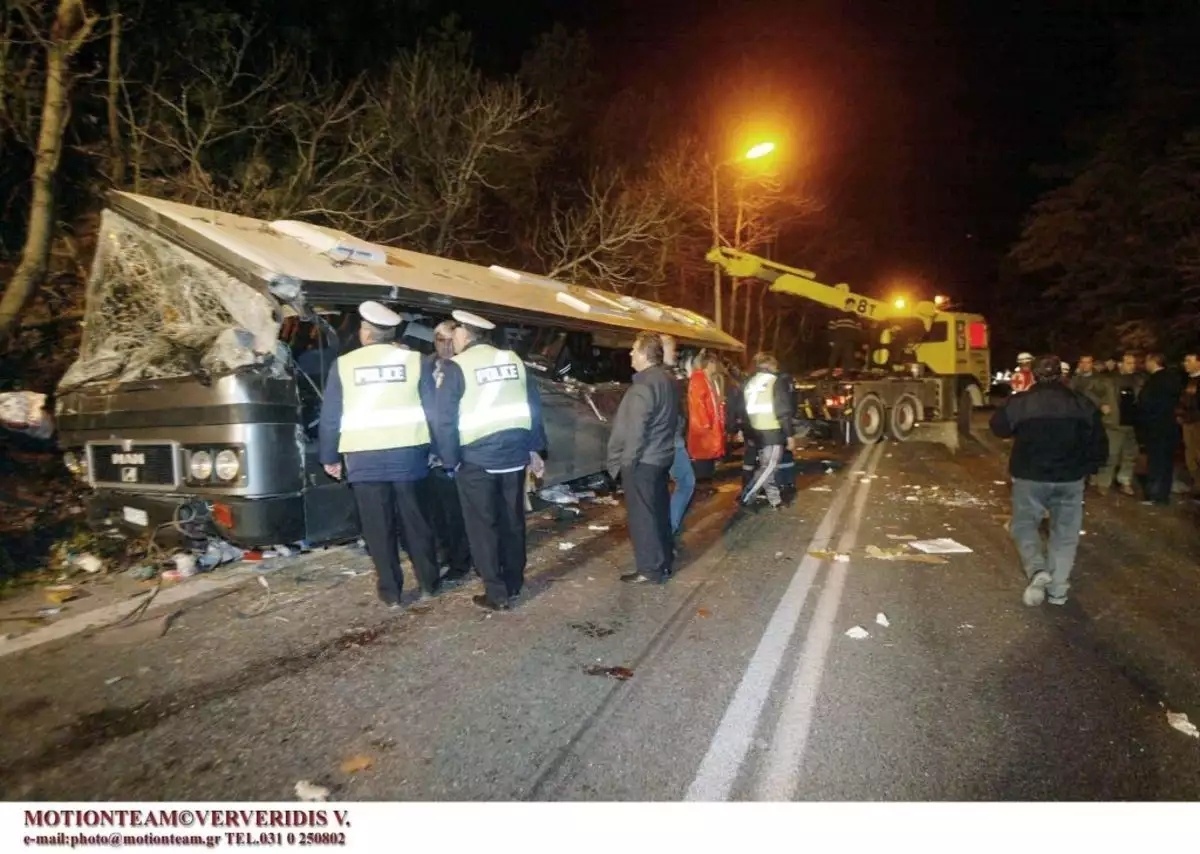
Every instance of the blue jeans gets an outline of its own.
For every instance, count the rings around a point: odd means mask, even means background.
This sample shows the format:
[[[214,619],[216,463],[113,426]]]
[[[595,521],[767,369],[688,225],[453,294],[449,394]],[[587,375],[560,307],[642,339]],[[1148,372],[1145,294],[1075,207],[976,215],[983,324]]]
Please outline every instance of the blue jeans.
[[[696,480],[692,464],[682,435],[675,438],[675,456],[669,471],[670,478],[674,481],[675,487],[670,500],[670,521],[672,534],[678,534],[684,517],[694,493]]]
[[[1012,514],[1011,534],[1020,554],[1026,576],[1031,580],[1037,572],[1048,571],[1052,579],[1046,593],[1053,598],[1065,598],[1070,587],[1069,580],[1075,559],[1083,517],[1083,498],[1086,479],[1065,483],[1039,482],[1014,478],[1012,490]],[[1041,521],[1049,511],[1049,541],[1044,545],[1040,531]]]

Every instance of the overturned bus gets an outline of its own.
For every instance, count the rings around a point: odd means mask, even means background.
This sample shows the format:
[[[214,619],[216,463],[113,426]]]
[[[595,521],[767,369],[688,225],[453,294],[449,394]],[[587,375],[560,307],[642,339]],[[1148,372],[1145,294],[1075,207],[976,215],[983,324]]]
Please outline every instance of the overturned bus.
[[[387,304],[405,317],[404,343],[431,353],[434,325],[460,307],[496,322],[495,343],[517,350],[539,380],[549,444],[543,488],[603,473],[609,421],[632,374],[627,347],[641,329],[674,335],[684,348],[739,352],[743,346],[695,313],[494,266],[484,267],[360,241],[338,231],[294,221],[268,222],[126,193],[113,193],[105,211],[88,287],[81,353],[59,383],[55,408],[65,465],[90,486],[89,521],[143,533],[212,534],[246,547],[303,541],[322,543],[355,537],[358,524],[348,485],[328,477],[317,459],[317,426],[325,377],[336,356],[357,346],[358,304],[370,298]]]

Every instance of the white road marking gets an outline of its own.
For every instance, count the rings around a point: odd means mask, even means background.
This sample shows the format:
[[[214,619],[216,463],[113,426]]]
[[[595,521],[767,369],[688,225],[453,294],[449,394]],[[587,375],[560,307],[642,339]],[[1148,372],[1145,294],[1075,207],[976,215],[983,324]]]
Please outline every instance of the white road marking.
[[[825,664],[832,641],[837,633],[835,626],[850,563],[834,563],[818,599],[815,611],[799,656],[799,664],[777,722],[774,736],[755,790],[755,800],[774,801],[791,800],[800,779],[802,761],[812,723],[813,715]],[[847,525],[837,545],[838,553],[851,552],[855,547],[858,533],[864,517],[865,506],[872,480],[867,479],[855,498]],[[872,471],[880,458],[876,455],[869,466]]]
[[[727,799],[750,747],[762,712],[800,617],[809,591],[822,562],[806,553],[826,546],[833,534],[836,524],[856,487],[865,492],[870,482],[860,485],[856,478],[848,476],[818,527],[790,583],[769,622],[736,691],[725,712],[696,775],[683,798],[688,801],[714,801]],[[851,471],[861,469],[869,458],[873,469],[882,450],[882,443],[864,447],[851,466]]]

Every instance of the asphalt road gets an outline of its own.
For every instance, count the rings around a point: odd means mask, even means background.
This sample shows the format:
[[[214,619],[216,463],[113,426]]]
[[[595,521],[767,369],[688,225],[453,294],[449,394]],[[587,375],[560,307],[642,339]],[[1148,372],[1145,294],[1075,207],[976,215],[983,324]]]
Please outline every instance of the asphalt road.
[[[693,506],[684,567],[667,587],[620,585],[630,557],[621,508],[592,505],[571,521],[536,521],[528,592],[514,612],[489,616],[471,605],[472,585],[394,617],[375,605],[365,557],[335,551],[269,577],[270,592],[255,584],[185,608],[164,636],[132,647],[82,637],[8,657],[0,671],[0,793],[6,799],[289,800],[299,779],[328,786],[336,799],[493,800],[864,799],[868,800],[1195,799],[1200,792],[1200,742],[1168,726],[1167,712],[1185,712],[1200,724],[1200,526],[1194,508],[1149,509],[1123,497],[1089,498],[1073,597],[1065,608],[1022,606],[1022,579],[1004,525],[1008,502],[1001,453],[971,442],[954,455],[940,446],[914,443],[852,450],[841,474],[806,476],[794,507],[730,521],[733,491],[716,491]],[[951,537],[973,549],[935,565],[870,558],[866,546],[895,549],[901,536]],[[626,680],[585,672],[593,665],[629,668]],[[851,555],[846,562],[811,556],[823,548]],[[857,624],[870,634],[861,640],[845,636]]]

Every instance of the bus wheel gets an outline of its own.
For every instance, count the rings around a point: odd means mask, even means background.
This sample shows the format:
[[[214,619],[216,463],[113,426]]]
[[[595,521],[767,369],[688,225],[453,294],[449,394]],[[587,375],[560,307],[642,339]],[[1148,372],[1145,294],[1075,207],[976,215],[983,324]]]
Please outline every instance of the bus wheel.
[[[910,438],[915,429],[920,418],[920,405],[914,396],[910,394],[902,394],[896,401],[891,409],[889,421],[890,427],[890,437],[898,441],[905,441]]]
[[[864,444],[872,444],[878,442],[883,436],[886,426],[886,413],[883,402],[874,394],[868,395],[858,402],[855,408],[854,419],[855,434],[860,442]]]

